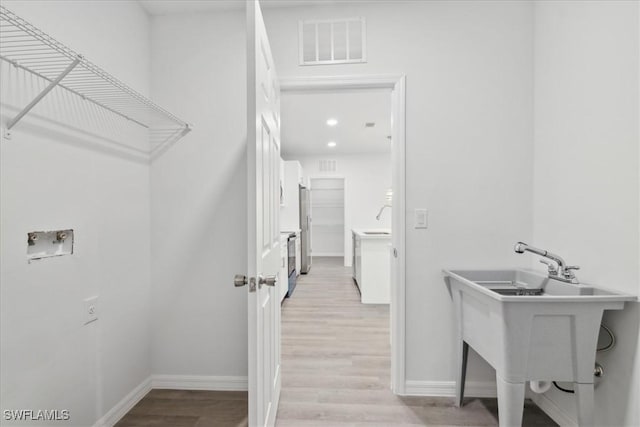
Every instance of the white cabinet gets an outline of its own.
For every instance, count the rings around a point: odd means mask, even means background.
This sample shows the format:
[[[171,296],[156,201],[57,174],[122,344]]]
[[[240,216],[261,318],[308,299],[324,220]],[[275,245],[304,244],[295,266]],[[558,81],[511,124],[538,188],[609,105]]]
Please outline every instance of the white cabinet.
[[[365,304],[390,304],[390,296],[391,234],[386,230],[353,230],[353,275],[361,294],[361,302]]]
[[[296,161],[283,161],[283,196],[281,204],[280,217],[280,231],[296,231],[300,229],[300,212],[299,185],[303,183],[303,171],[300,162]]]

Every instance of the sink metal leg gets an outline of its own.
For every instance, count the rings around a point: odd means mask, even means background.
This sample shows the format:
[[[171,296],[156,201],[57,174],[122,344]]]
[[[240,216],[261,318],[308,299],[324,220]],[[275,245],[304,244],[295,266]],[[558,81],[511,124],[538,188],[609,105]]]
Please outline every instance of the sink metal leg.
[[[581,427],[594,427],[594,383],[574,383],[574,387],[577,405],[578,421],[578,425]]]
[[[469,346],[467,343],[462,340],[459,341],[458,358],[458,367],[456,382],[456,398],[455,403],[457,407],[461,407],[463,403],[466,375],[466,374]]]
[[[498,403],[499,427],[518,427],[522,426],[525,392],[525,382],[519,383],[511,383],[504,380],[498,375],[496,375]]]

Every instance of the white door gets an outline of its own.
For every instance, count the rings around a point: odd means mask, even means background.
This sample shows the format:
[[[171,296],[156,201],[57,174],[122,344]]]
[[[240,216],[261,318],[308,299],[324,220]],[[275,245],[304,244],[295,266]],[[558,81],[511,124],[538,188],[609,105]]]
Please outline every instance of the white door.
[[[249,427],[272,426],[275,421],[280,391],[280,299],[275,285],[277,280],[288,280],[287,276],[278,278],[280,261],[279,216],[280,120],[279,87],[268,40],[258,0],[247,0],[247,29],[248,47],[247,68],[248,82],[247,91],[248,111],[247,146],[248,170],[248,285],[248,345]]]

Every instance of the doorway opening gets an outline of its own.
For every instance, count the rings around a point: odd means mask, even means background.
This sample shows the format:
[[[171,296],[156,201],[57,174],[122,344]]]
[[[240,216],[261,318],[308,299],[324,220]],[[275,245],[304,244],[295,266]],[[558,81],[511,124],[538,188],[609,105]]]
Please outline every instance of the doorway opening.
[[[345,179],[332,177],[309,177],[310,210],[308,216],[310,227],[310,246],[312,255],[318,257],[345,257],[344,243],[345,221]]]
[[[313,361],[303,356],[309,352],[322,353],[321,347],[329,341],[344,339],[340,348],[325,347],[337,357],[330,357],[336,366],[328,367],[326,372],[354,374],[347,365],[356,366],[342,357],[350,350],[367,347],[360,339],[373,339],[355,330],[342,329],[353,335],[340,338],[331,322],[331,318],[347,318],[345,324],[366,329],[366,323],[357,323],[356,318],[362,316],[378,319],[369,325],[368,330],[378,334],[386,332],[386,350],[381,342],[377,355],[351,356],[364,363],[355,369],[372,373],[372,363],[382,368],[380,386],[397,394],[404,394],[405,385],[404,364],[404,192],[405,183],[404,142],[404,76],[378,77],[358,76],[346,78],[281,79],[282,137],[282,155],[284,163],[295,162],[300,187],[309,190],[310,268],[299,279],[298,295],[300,307],[296,307],[296,295],[282,305],[282,373],[285,383],[314,380],[303,376],[306,368],[318,369],[320,360]],[[363,144],[359,153],[352,139],[334,131],[345,122],[336,114],[316,107],[315,115],[305,111],[304,104],[332,96],[353,100],[374,93],[382,97],[387,112],[376,118],[366,118],[371,101],[348,107],[348,101],[338,102],[357,116],[358,132]],[[303,319],[303,306],[308,307],[323,298],[325,319]],[[372,276],[387,278],[387,288],[370,294],[375,298],[366,301],[367,293],[379,284],[366,285]],[[315,140],[320,153],[294,151],[291,145],[308,143]],[[356,296],[339,294],[333,299],[326,297],[332,293],[345,290],[339,283],[350,285]],[[304,321],[320,322],[319,328],[303,329]],[[304,124],[307,119],[322,124],[320,131]],[[281,212],[282,229],[288,232],[287,214]],[[289,134],[289,123],[294,123],[299,137]],[[307,282],[312,300],[303,301]],[[291,111],[304,116],[296,121],[290,116]],[[350,307],[345,307],[348,298],[358,298]],[[300,217],[299,224],[304,224],[305,218]],[[374,270],[382,265],[387,269]],[[317,305],[311,311],[321,309]],[[282,391],[287,395],[286,385]]]

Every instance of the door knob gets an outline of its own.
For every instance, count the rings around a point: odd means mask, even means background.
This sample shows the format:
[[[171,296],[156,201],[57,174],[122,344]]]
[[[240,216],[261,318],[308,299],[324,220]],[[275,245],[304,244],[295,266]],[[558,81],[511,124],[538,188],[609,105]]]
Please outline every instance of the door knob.
[[[245,285],[248,283],[248,279],[247,276],[239,274],[236,274],[234,277],[234,286],[236,287],[240,287]]]
[[[261,285],[274,286],[277,282],[278,278],[276,274],[272,276],[265,276],[267,277],[259,276],[258,279],[258,283],[261,287]]]
[[[240,274],[236,274],[234,277],[234,286],[237,287],[241,287],[246,285],[249,284],[249,292],[255,292],[256,290],[256,279],[253,277],[249,278],[245,275]]]

